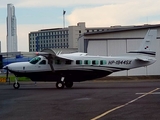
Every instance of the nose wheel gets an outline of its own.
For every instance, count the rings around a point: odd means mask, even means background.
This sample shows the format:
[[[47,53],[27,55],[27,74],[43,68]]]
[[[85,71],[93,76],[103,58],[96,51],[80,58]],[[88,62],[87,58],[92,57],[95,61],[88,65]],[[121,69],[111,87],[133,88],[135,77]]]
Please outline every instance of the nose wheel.
[[[17,78],[15,76],[15,83],[13,85],[14,89],[19,89],[20,85],[18,82]]]
[[[19,89],[20,85],[18,82],[13,84],[14,89]]]

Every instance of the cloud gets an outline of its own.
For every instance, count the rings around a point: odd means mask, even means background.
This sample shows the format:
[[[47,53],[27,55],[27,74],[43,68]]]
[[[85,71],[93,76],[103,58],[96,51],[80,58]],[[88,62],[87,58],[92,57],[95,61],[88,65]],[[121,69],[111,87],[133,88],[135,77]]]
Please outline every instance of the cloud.
[[[67,0],[68,1],[64,0],[2,0],[4,1],[0,1],[0,7],[6,7],[7,4],[10,3],[14,4],[16,7],[38,7],[53,6],[59,7],[62,6],[60,7],[72,6],[77,5],[75,6],[90,5],[96,5],[111,4],[123,3],[130,0],[111,0],[113,1],[107,0],[103,0],[99,1],[93,0]]]
[[[0,35],[1,47],[1,51],[3,51],[1,52],[6,51],[6,26],[5,25],[1,25],[0,23]]]
[[[147,22],[147,18],[150,17],[159,16],[160,8],[159,6],[160,2],[160,1],[156,1],[154,2],[149,0],[143,1],[145,0],[141,0],[137,1],[131,1],[121,4],[116,4],[106,5],[90,8],[80,8],[73,10],[73,12],[69,15],[67,17],[69,24],[75,24],[78,22],[82,21],[86,22],[87,26],[104,26],[121,25],[142,24],[147,23]],[[148,21],[149,22],[153,23],[152,21]]]

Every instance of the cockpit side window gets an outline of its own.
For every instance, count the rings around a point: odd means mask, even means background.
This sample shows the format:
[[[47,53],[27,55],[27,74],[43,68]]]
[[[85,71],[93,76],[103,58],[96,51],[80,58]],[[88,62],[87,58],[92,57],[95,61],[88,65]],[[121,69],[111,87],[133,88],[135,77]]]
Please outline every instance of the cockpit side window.
[[[35,57],[29,61],[31,64],[35,64],[41,60],[41,58],[37,56],[38,57]]]
[[[42,60],[39,64],[41,65],[45,65],[46,64],[46,60]]]

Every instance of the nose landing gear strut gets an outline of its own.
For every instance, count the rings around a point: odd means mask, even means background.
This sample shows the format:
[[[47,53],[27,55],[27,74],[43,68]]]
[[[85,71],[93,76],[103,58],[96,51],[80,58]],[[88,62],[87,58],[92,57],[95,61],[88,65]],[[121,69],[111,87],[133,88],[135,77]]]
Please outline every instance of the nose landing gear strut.
[[[15,77],[15,83],[13,85],[14,89],[19,89],[20,85],[18,82],[17,77]]]

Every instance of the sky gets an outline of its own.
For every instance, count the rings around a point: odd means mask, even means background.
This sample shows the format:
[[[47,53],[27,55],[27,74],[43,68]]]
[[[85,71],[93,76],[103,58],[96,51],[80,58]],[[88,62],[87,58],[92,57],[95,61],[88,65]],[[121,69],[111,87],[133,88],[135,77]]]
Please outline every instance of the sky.
[[[160,0],[55,0],[0,0],[0,31],[1,51],[6,53],[6,26],[7,8],[7,4],[12,3],[15,7],[15,11],[17,22],[18,49],[18,51],[24,51],[29,52],[28,41],[28,34],[31,32],[46,28],[59,28],[63,27],[63,10],[67,11],[66,12],[65,17],[65,26],[77,25],[78,22],[85,22],[87,27],[108,27],[118,25],[124,26],[131,25],[155,24],[160,24]]]

